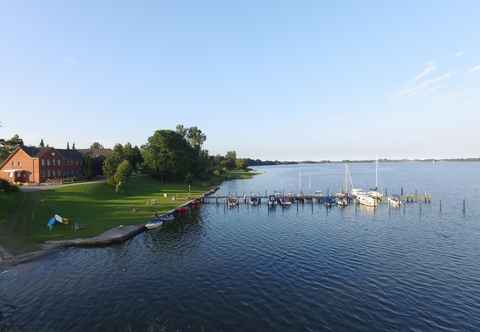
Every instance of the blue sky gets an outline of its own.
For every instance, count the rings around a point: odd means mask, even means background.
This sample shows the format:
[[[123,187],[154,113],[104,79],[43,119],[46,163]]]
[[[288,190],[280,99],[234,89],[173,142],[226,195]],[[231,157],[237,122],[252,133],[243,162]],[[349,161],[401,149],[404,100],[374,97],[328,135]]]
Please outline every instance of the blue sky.
[[[137,1],[5,1],[0,3],[0,122],[0,138],[19,133],[30,144],[38,144],[41,138],[51,145],[65,146],[67,140],[85,148],[96,140],[109,147],[116,142],[142,144],[158,128],[174,128],[177,123],[199,126],[209,136],[206,146],[212,154],[234,149],[242,156],[287,160],[320,159],[479,156],[480,84],[480,2],[472,1]]]

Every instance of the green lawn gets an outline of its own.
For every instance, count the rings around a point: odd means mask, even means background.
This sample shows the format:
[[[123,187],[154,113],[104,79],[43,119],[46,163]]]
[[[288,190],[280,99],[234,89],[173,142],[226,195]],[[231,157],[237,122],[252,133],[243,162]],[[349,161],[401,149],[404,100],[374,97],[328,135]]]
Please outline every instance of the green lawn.
[[[186,184],[163,184],[158,181],[147,176],[132,177],[123,193],[115,193],[112,188],[103,183],[83,184],[45,191],[26,193],[21,192],[12,194],[0,193],[0,243],[15,250],[25,246],[33,246],[44,241],[95,236],[111,228],[121,225],[135,224],[147,222],[155,212],[160,212],[172,209],[187,201],[204,193],[209,187],[207,183],[192,185],[190,194]],[[70,219],[70,225],[56,225],[52,231],[48,230],[47,225],[48,219],[55,213]],[[83,228],[74,232],[73,222],[80,224]]]
[[[228,171],[225,176],[226,180],[243,179],[249,179],[258,174],[260,174],[250,170],[231,170],[233,171]]]
[[[89,183],[74,185],[56,189],[34,192],[0,193],[0,244],[13,253],[19,253],[36,249],[40,243],[50,240],[58,240],[90,237],[98,235],[109,229],[121,225],[137,224],[144,223],[150,220],[154,213],[171,210],[193,198],[200,196],[215,183],[220,183],[224,180],[241,179],[247,179],[257,174],[250,171],[231,171],[221,178],[215,178],[208,182],[193,184],[189,193],[188,185],[181,183],[172,183],[164,184],[148,176],[131,177],[123,193],[117,193],[105,183]],[[47,222],[55,213],[71,220],[69,225],[57,224],[51,232],[47,226]],[[79,224],[82,229],[74,231],[73,224]]]

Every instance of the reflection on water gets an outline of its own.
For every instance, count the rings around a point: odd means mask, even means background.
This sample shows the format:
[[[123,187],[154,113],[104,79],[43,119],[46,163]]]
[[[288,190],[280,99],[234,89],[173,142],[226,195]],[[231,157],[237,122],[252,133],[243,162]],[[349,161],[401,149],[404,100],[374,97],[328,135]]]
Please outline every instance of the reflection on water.
[[[369,216],[373,217],[374,216],[377,209],[377,208],[369,206],[367,206],[359,204],[355,207],[358,209],[358,213],[360,213],[366,216]]]
[[[145,330],[152,327],[166,331],[309,331],[330,330],[366,331],[405,330],[430,331],[475,331],[480,325],[480,258],[479,185],[471,181],[479,168],[479,163],[429,165],[412,163],[381,166],[380,179],[390,192],[425,190],[432,193],[434,200],[430,205],[409,204],[397,209],[381,206],[377,209],[361,206],[328,209],[318,204],[294,205],[288,209],[243,206],[230,210],[223,205],[206,205],[199,210],[160,230],[145,233],[121,245],[95,249],[67,249],[41,260],[11,268],[0,273],[0,328],[36,331]],[[251,180],[233,181],[222,185],[222,192],[261,192],[282,189],[294,192],[298,184],[299,166],[265,168],[266,173]],[[342,182],[343,168],[340,164],[302,167],[302,174],[312,173],[311,190],[334,188]],[[370,165],[352,165],[352,175],[357,187],[366,187],[371,179]],[[468,200],[467,214],[462,214],[462,195]],[[441,212],[439,206],[440,198],[443,203]]]

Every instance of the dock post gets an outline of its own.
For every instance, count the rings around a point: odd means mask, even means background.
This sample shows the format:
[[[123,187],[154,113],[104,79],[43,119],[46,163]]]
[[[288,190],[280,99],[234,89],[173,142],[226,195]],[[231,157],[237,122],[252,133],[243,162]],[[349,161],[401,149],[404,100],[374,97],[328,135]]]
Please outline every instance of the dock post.
[[[442,202],[440,199],[439,206],[439,212],[441,215],[442,211]]]
[[[463,203],[463,210],[462,208],[463,212],[463,216],[467,215],[466,214],[466,201],[464,198]]]

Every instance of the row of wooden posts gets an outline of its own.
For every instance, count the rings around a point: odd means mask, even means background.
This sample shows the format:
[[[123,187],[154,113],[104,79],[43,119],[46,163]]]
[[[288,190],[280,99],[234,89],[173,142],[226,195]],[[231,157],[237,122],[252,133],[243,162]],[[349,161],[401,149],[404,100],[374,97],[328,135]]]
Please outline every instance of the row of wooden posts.
[[[223,204],[227,204],[228,198],[233,197],[238,198],[239,202],[243,201],[243,204],[247,205],[250,197],[256,197],[267,200],[269,195],[261,196],[248,196],[244,195],[240,196],[233,196],[227,195],[229,196],[206,196],[203,200],[206,204],[210,199],[215,199],[215,204],[219,204],[219,199],[224,200]],[[430,196],[425,195],[423,199],[418,199],[418,194],[415,195],[416,199],[411,200],[407,199],[404,204],[414,203],[418,203],[431,204],[432,201]],[[467,209],[466,199],[463,199],[462,204],[462,212],[465,217]],[[313,209],[313,201],[314,195],[306,195],[302,198],[307,198],[306,201],[311,203]],[[442,213],[443,211],[443,205],[442,200],[439,200],[439,212]],[[306,200],[299,201],[297,198],[296,202],[297,208],[299,203],[304,204]],[[293,196],[296,198],[303,197],[301,196]],[[408,197],[413,197],[411,196],[405,196]]]

